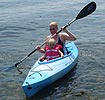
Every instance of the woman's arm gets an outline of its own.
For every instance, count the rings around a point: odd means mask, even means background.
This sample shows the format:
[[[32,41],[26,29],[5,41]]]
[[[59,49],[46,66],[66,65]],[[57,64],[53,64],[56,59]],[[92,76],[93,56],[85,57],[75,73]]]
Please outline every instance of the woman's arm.
[[[75,41],[76,40],[76,36],[72,33],[66,29],[63,29],[63,32],[66,32],[61,34],[61,38],[65,43],[66,40]]]

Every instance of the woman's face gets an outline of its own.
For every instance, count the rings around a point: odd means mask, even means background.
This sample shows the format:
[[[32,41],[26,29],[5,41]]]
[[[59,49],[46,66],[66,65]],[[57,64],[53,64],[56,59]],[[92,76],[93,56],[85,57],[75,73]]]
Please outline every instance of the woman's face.
[[[53,25],[54,26],[50,26],[50,29],[49,29],[52,35],[56,33],[58,29],[57,27]]]

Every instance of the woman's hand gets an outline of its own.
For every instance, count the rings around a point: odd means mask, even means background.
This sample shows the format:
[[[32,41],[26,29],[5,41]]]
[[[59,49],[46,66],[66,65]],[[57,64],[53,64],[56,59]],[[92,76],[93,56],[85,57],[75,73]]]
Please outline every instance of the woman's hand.
[[[39,52],[44,53],[45,53],[45,52],[44,48],[42,48],[38,45],[35,47]]]
[[[64,25],[61,29],[62,31],[67,33],[68,31],[65,27]]]
[[[39,51],[41,49],[39,45],[38,44],[35,48]]]

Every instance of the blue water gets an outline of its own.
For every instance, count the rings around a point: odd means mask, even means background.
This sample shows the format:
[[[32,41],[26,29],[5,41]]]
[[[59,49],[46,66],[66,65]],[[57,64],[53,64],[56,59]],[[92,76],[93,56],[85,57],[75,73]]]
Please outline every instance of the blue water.
[[[56,0],[0,0],[0,69],[2,69],[0,73],[0,100],[25,100],[27,99],[21,87],[22,84],[30,68],[34,63],[41,55],[40,53],[36,52],[31,56],[24,61],[20,66],[26,69],[22,69],[23,74],[19,74],[17,70],[13,66],[13,69],[8,72],[4,72],[3,69],[12,65],[19,61],[33,50],[34,50],[36,45],[44,42],[46,37],[49,33],[48,26],[51,21],[57,21],[59,25],[59,28],[65,25],[76,17],[76,16],[83,7],[91,1],[89,0],[81,1],[83,0],[64,0],[60,1]],[[97,7],[96,11],[92,14],[82,19],[78,20],[68,27],[69,30],[76,35],[77,39],[75,42],[79,50],[79,56],[78,63],[71,73],[70,73],[60,80],[38,94],[28,100],[104,100],[105,98],[105,42],[105,26],[104,28],[105,22],[105,5],[104,0],[95,0]]]

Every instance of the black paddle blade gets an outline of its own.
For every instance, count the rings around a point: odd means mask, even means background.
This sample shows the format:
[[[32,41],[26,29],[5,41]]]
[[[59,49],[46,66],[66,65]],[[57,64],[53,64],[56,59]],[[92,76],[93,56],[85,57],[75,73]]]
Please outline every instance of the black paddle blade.
[[[77,14],[76,20],[81,18],[85,17],[95,11],[96,7],[96,3],[94,2],[92,2],[90,3],[83,8],[78,15]]]

